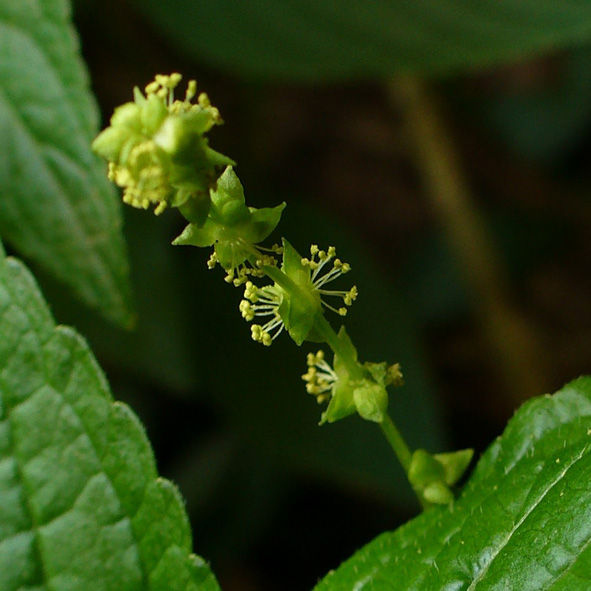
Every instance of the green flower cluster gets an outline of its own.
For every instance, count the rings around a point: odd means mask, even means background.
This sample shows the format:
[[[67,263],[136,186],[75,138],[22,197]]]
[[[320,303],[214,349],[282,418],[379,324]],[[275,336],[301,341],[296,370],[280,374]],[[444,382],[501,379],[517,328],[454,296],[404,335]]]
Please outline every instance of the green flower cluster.
[[[123,201],[135,207],[146,209],[151,205],[156,205],[155,213],[159,214],[167,207],[185,207],[197,217],[204,221],[209,205],[209,190],[215,186],[220,173],[225,166],[233,164],[232,160],[210,148],[204,135],[214,126],[222,123],[219,111],[211,105],[206,94],[199,94],[196,105],[191,102],[196,94],[196,81],[190,81],[183,101],[174,99],[174,90],[181,80],[180,73],[168,76],[158,75],[145,89],[145,95],[136,87],[134,91],[134,102],[128,102],[116,109],[107,128],[93,141],[92,149],[109,162],[109,178],[124,190]]]

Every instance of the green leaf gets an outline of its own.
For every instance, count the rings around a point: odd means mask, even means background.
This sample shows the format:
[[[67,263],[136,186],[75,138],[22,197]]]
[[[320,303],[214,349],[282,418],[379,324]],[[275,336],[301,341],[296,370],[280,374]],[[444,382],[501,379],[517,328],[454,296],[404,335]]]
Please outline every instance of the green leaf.
[[[370,590],[375,591],[401,589],[417,591],[452,590],[587,591],[591,586],[591,489],[589,482],[591,463],[591,378],[581,378],[568,385],[555,395],[537,398],[525,404],[510,422],[505,432],[484,454],[464,492],[450,508],[431,509],[395,532],[383,534],[360,551],[316,587],[316,591]]]
[[[4,81],[0,90],[0,235],[25,255],[33,259],[74,290],[79,297],[117,323],[129,324],[131,317],[126,251],[121,232],[121,209],[114,191],[107,179],[105,166],[90,152],[90,142],[98,130],[98,113],[89,90],[87,75],[79,55],[78,43],[70,23],[69,3],[64,0],[0,0],[0,78]]]
[[[457,2],[446,0],[425,0],[378,2],[307,0],[251,0],[234,3],[217,0],[202,2],[187,0],[144,0],[136,4],[170,40],[188,55],[241,75],[290,80],[315,80],[358,77],[383,77],[399,72],[437,73],[494,63],[583,41],[591,37],[591,4],[585,0],[468,0]]]
[[[0,589],[4,591],[57,589],[71,591],[215,591],[219,588],[207,566],[191,553],[191,533],[180,494],[173,484],[157,476],[153,454],[142,426],[126,405],[113,401],[104,377],[83,339],[69,327],[56,327],[30,273],[16,260],[6,259],[0,251],[0,494]]]

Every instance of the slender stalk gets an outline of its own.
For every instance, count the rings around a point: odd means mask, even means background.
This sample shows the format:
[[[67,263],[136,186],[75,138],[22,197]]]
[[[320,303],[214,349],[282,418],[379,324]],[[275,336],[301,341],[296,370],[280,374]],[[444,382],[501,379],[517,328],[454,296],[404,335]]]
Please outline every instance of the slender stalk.
[[[389,415],[386,415],[384,421],[380,425],[383,433],[393,450],[404,470],[408,476],[412,455],[410,450],[397,427]]]
[[[390,88],[391,98],[404,117],[408,134],[414,145],[414,160],[432,207],[446,233],[448,242],[459,264],[470,293],[477,319],[505,384],[504,390],[513,396],[511,402],[544,392],[543,366],[538,345],[530,327],[516,310],[511,300],[509,282],[492,238],[480,213],[476,208],[460,163],[460,159],[438,104],[421,81],[408,77],[396,79]]]

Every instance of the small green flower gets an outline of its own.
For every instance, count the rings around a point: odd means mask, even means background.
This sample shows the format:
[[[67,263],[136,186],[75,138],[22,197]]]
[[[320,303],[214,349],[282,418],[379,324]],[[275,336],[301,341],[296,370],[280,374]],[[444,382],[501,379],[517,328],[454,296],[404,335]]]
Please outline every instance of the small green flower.
[[[278,225],[285,203],[273,208],[258,209],[246,206],[243,188],[232,167],[228,166],[218,181],[216,189],[211,191],[211,204],[204,224],[190,223],[183,232],[172,244],[179,245],[191,245],[201,247],[214,246],[214,255],[210,262],[210,268],[218,263],[228,272],[227,280],[239,285],[245,282],[248,275],[261,276],[260,269],[252,265],[250,267],[245,264],[250,259],[259,264],[271,265],[275,262],[271,254],[264,254],[265,249],[255,245],[266,239]],[[276,254],[279,249],[275,248],[270,251]]]
[[[233,163],[229,158],[211,149],[204,135],[214,126],[222,123],[218,110],[212,106],[205,94],[200,94],[195,105],[191,102],[197,93],[195,80],[190,81],[183,101],[174,99],[174,90],[181,80],[181,74],[173,74],[169,76],[158,75],[145,89],[145,95],[136,87],[134,91],[134,102],[126,103],[115,110],[108,127],[92,143],[93,150],[109,162],[109,178],[124,190],[123,201],[135,207],[146,209],[151,205],[156,205],[155,213],[159,214],[168,206],[176,207],[185,206],[187,210],[202,218],[207,215],[209,204],[209,190],[216,185],[220,167]]]
[[[258,316],[271,316],[270,320],[263,325],[252,325],[252,338],[268,346],[285,327],[296,344],[301,345],[304,340],[321,341],[314,328],[316,320],[323,312],[323,306],[340,315],[345,315],[347,310],[346,306],[350,306],[357,297],[357,290],[355,286],[345,291],[325,289],[325,285],[351,270],[350,266],[337,258],[335,248],[331,247],[326,251],[322,251],[315,244],[311,248],[311,258],[302,258],[289,242],[284,239],[281,272],[275,275],[276,279],[274,285],[259,288],[250,282],[246,285],[245,300],[239,305],[244,318],[249,321]],[[339,298],[346,305],[336,308],[325,300],[329,297]]]
[[[306,383],[306,391],[315,396],[320,404],[328,401],[328,407],[322,415],[320,423],[331,423],[356,413],[366,420],[379,423],[383,421],[388,405],[387,385],[400,385],[403,381],[398,364],[388,367],[386,363],[370,363],[360,364],[357,360],[357,352],[343,326],[339,332],[338,337],[347,355],[356,364],[355,376],[351,376],[351,367],[343,362],[338,355],[334,356],[333,368],[326,360],[322,349],[316,353],[309,353],[307,357],[308,371],[301,377]]]

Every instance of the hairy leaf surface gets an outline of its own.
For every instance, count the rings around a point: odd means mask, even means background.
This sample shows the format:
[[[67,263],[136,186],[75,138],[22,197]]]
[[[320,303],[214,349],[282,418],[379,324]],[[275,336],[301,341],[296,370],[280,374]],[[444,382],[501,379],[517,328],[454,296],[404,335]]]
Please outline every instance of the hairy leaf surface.
[[[65,0],[0,0],[0,188],[0,235],[22,253],[34,260],[71,287],[86,302],[116,322],[130,322],[130,301],[126,252],[121,233],[120,207],[113,188],[106,178],[105,166],[90,152],[90,142],[98,130],[98,113],[89,90],[87,76],[79,55],[77,40],[70,23],[69,2]]]
[[[217,583],[205,563],[190,552],[192,543],[188,520],[178,490],[168,481],[158,477],[151,448],[141,424],[127,406],[113,401],[104,377],[83,339],[74,330],[61,326],[56,327],[30,274],[19,261],[5,258],[0,251],[0,448],[0,587],[1,591],[43,590],[78,591],[217,591]]]
[[[316,591],[508,591],[586,591],[591,588],[591,385],[591,378],[579,378],[554,395],[535,399],[525,404],[510,422],[505,432],[484,454],[463,494],[451,508],[430,510],[394,532],[383,534],[360,551],[316,587]]]
[[[238,2],[219,0],[200,2],[189,0],[145,0],[137,3],[169,37],[171,41],[192,56],[243,75],[290,80],[330,79],[356,77],[383,77],[398,72],[438,73],[493,63],[586,40],[591,37],[591,4],[585,0],[464,0],[458,3],[447,0],[400,0],[365,2],[354,0],[281,0],[245,0]]]

